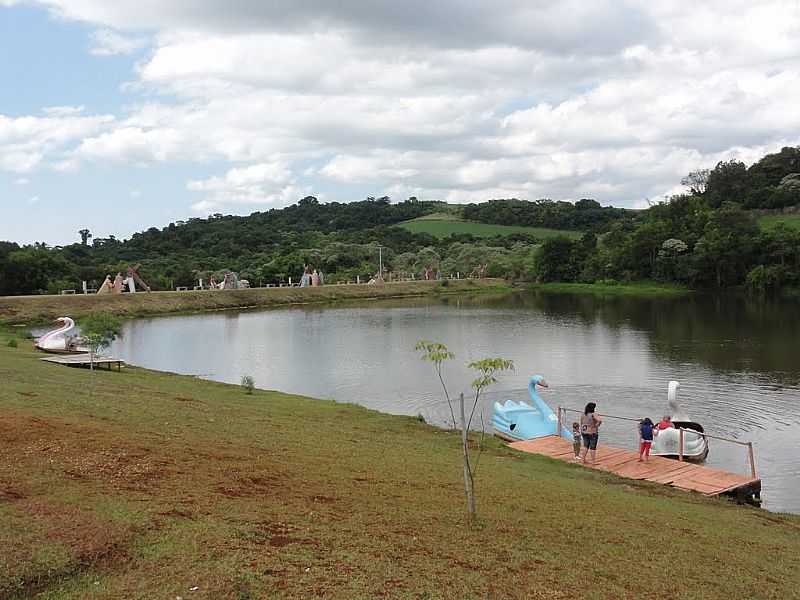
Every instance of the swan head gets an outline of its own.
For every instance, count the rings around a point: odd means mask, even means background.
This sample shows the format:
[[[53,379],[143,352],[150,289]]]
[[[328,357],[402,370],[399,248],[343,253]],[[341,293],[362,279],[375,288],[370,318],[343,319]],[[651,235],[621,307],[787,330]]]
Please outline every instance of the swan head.
[[[668,387],[668,402],[671,404],[677,402],[677,392],[680,386],[679,382],[674,380],[669,382]]]
[[[542,375],[536,375],[531,378],[531,382],[534,386],[538,385],[545,388],[548,388],[549,386]]]

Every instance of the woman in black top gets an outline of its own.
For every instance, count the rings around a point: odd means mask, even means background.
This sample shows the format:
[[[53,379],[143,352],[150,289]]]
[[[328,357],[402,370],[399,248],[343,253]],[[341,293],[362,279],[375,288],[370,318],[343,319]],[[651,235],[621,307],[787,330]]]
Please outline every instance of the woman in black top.
[[[596,403],[591,402],[586,405],[584,413],[581,417],[581,433],[584,447],[582,454],[582,460],[585,464],[587,452],[590,452],[590,464],[594,464],[598,439],[598,428],[602,421],[595,416]]]

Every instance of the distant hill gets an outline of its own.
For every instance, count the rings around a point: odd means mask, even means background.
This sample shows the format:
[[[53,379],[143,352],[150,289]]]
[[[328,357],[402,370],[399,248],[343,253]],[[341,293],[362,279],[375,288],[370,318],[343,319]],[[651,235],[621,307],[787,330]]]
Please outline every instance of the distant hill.
[[[81,288],[81,280],[96,288],[108,274],[124,271],[128,265],[142,264],[140,273],[155,290],[194,286],[198,282],[231,270],[258,285],[299,279],[305,265],[324,271],[328,282],[368,277],[376,272],[378,247],[382,247],[383,264],[397,273],[419,273],[428,266],[440,267],[443,272],[480,272],[488,275],[515,278],[532,278],[533,253],[542,241],[559,236],[578,238],[585,229],[603,231],[622,211],[585,200],[576,204],[551,202],[491,201],[489,210],[481,212],[482,205],[459,206],[410,198],[397,204],[384,197],[348,203],[322,203],[310,195],[293,206],[242,216],[216,214],[204,219],[195,218],[136,233],[126,240],[95,235],[91,245],[78,243],[54,249],[41,245],[21,247],[12,242],[0,243],[0,295],[28,294]],[[564,223],[565,227],[533,226],[527,222]],[[463,218],[467,210],[476,218]],[[507,222],[519,217],[520,223]]]

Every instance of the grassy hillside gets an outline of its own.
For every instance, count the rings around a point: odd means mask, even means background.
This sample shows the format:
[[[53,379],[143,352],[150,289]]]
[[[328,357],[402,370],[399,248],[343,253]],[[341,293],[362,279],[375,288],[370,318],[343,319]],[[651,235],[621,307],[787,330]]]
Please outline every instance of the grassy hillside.
[[[759,218],[758,223],[761,228],[765,230],[772,229],[778,224],[782,224],[791,229],[800,230],[800,214],[781,214],[777,215],[767,215]]]
[[[470,234],[477,237],[489,237],[519,233],[529,234],[542,239],[563,235],[572,239],[578,239],[582,232],[532,227],[497,225],[466,221],[447,213],[434,213],[419,218],[403,222],[399,226],[413,233],[426,233],[439,238],[443,238],[455,234]]]
[[[16,348],[7,347],[8,334],[0,331],[0,540],[0,597],[51,600],[184,598],[226,600],[265,598],[400,599],[573,598],[578,595],[592,599],[793,598],[800,584],[800,520],[612,476],[539,457],[518,454],[491,438],[480,462],[476,488],[481,524],[473,529],[465,525],[458,437],[406,417],[389,416],[353,406],[264,391],[247,395],[239,387],[131,368],[120,373],[80,371],[40,362],[25,340]]]

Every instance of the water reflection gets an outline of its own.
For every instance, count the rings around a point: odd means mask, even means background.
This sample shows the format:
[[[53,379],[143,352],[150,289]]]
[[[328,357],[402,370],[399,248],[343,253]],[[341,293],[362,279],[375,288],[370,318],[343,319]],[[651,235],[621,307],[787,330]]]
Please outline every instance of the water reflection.
[[[450,416],[430,363],[422,363],[412,348],[420,338],[445,342],[458,357],[445,368],[452,393],[469,392],[467,362],[492,355],[513,359],[517,366],[480,404],[487,422],[494,400],[523,399],[529,375],[543,373],[553,386],[542,395],[550,404],[579,408],[589,401],[597,402],[602,412],[640,417],[658,417],[665,410],[667,381],[674,379],[681,381],[681,400],[689,413],[712,433],[755,440],[760,474],[764,478],[765,505],[773,509],[800,512],[800,468],[790,459],[800,448],[797,438],[800,366],[791,351],[799,332],[793,303],[758,304],[743,298],[696,297],[661,299],[599,298],[591,296],[524,292],[506,296],[407,300],[323,308],[316,307],[139,320],[128,324],[114,351],[133,364],[238,383],[243,375],[252,375],[259,387],[361,404],[374,409],[397,414],[422,415],[430,422],[445,424]],[[746,454],[740,447],[712,444],[710,464],[746,473]],[[602,440],[634,448],[636,430],[629,424],[608,422]]]

